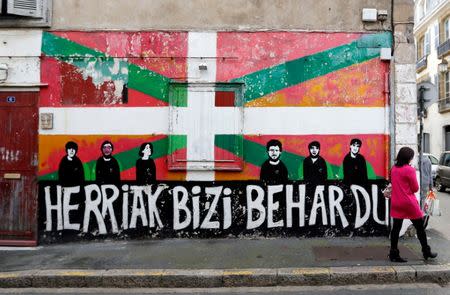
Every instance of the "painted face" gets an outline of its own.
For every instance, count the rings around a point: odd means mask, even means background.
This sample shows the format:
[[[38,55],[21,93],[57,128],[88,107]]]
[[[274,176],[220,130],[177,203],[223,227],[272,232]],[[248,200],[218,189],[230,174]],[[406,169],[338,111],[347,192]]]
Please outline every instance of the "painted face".
[[[76,150],[72,148],[68,148],[70,149],[67,149],[67,153],[68,157],[73,158],[76,154]]]
[[[316,146],[312,146],[309,150],[312,157],[317,157],[319,155],[320,149],[317,147]]]
[[[112,147],[111,144],[106,144],[102,147],[102,151],[103,155],[107,156],[111,155],[112,151]]]
[[[351,145],[350,146],[351,153],[355,154],[359,153],[360,147],[361,146],[357,143],[355,143]]]
[[[147,157],[151,155],[152,153],[152,151],[149,144],[147,144],[143,150],[142,152],[144,157]]]
[[[279,159],[281,152],[279,147],[277,146],[270,146],[268,152],[268,154],[271,160],[275,161]]]

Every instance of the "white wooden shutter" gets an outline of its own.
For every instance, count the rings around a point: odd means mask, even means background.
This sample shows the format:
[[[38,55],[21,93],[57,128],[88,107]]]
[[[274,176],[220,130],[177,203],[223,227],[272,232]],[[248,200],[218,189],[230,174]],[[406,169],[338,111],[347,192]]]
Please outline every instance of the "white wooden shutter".
[[[7,13],[16,15],[32,17],[42,17],[42,1],[44,0],[8,0],[7,3]]]

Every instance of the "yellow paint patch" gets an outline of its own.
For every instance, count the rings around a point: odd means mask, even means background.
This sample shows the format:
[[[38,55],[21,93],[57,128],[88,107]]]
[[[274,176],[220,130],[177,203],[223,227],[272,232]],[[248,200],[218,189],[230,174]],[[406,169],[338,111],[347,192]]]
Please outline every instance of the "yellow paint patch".
[[[247,271],[241,270],[243,271],[224,271],[224,275],[252,275],[255,274],[251,271]]]
[[[14,278],[18,277],[18,275],[13,273],[0,273],[0,278]]]
[[[160,276],[168,274],[166,273],[168,272],[158,271],[160,272],[154,271],[145,272],[139,271],[141,272],[134,272],[133,274],[141,276]]]
[[[95,272],[85,271],[65,271],[61,272],[61,275],[72,276],[84,276],[91,275]]]
[[[291,272],[296,275],[306,275],[321,274],[330,272],[325,268],[298,268],[300,269],[295,269]]]

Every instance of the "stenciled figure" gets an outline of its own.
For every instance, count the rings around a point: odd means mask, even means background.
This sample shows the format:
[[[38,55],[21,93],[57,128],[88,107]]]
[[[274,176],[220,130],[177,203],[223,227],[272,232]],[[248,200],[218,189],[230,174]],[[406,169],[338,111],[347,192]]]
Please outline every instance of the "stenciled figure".
[[[112,156],[113,148],[113,144],[109,141],[104,141],[101,146],[102,156],[97,160],[96,167],[96,181],[102,183],[115,183],[120,182],[120,170],[119,165],[116,159]]]
[[[142,185],[147,184],[154,183],[156,180],[156,168],[154,160],[150,157],[153,152],[153,146],[151,142],[146,142],[141,145],[139,150],[139,154],[140,158],[136,161],[136,179],[137,183]]]
[[[368,180],[367,167],[365,158],[360,154],[360,149],[362,144],[361,139],[355,138],[350,141],[350,151],[345,157],[343,161],[343,170],[344,182],[352,184],[365,184]]]
[[[76,156],[78,149],[78,144],[72,141],[68,141],[65,146],[66,154],[61,160],[59,166],[58,175],[60,183],[64,186],[73,186],[81,184],[84,180],[84,172],[83,165],[80,159]]]
[[[304,180],[308,182],[321,183],[325,182],[327,178],[327,169],[326,162],[320,155],[320,144],[318,141],[314,141],[308,144],[309,155],[303,162],[303,176]]]
[[[280,158],[282,151],[282,145],[280,141],[273,139],[267,142],[266,148],[268,155],[268,159],[262,164],[260,174],[260,180],[269,183],[280,183],[288,181],[288,171],[286,167]]]

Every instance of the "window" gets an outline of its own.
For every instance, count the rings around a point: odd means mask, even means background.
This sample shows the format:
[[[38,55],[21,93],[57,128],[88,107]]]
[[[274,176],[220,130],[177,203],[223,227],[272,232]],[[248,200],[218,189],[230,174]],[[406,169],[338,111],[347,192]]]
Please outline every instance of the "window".
[[[449,17],[445,20],[444,25],[444,33],[445,39],[444,41],[448,40],[449,38],[450,40],[450,17]]]
[[[417,45],[417,60],[420,60],[424,55],[424,39],[426,39],[422,36],[423,37],[420,37],[418,42]]]
[[[433,165],[437,165],[439,161],[438,160],[437,158],[431,155],[429,155],[429,158],[432,164]]]
[[[425,9],[425,14],[429,13],[431,9],[432,4],[431,2],[433,1],[429,0],[426,0]]]
[[[447,103],[450,103],[450,72],[446,71],[448,72],[445,72],[444,84],[445,86],[445,93],[444,93]]]
[[[439,23],[435,23],[434,28],[434,47],[436,50],[439,46]]]
[[[445,150],[450,150],[450,126],[448,125],[444,127],[444,131],[445,145]],[[450,159],[450,154],[448,154],[449,156]]]
[[[0,0],[0,27],[46,27],[50,26],[52,8],[51,8],[52,0]]]
[[[430,33],[428,30],[425,34],[424,43],[424,47],[423,45],[424,51],[424,56],[428,55],[429,53],[430,55]]]
[[[242,84],[238,83],[174,83],[169,85],[169,150],[172,154],[169,158],[169,170],[243,170],[243,111]],[[180,142],[184,142],[185,149],[176,149]]]
[[[439,0],[426,0],[426,13],[430,13],[439,3]]]
[[[441,165],[448,166],[450,166],[450,155],[449,153],[445,153],[445,155],[444,153],[441,159]]]

